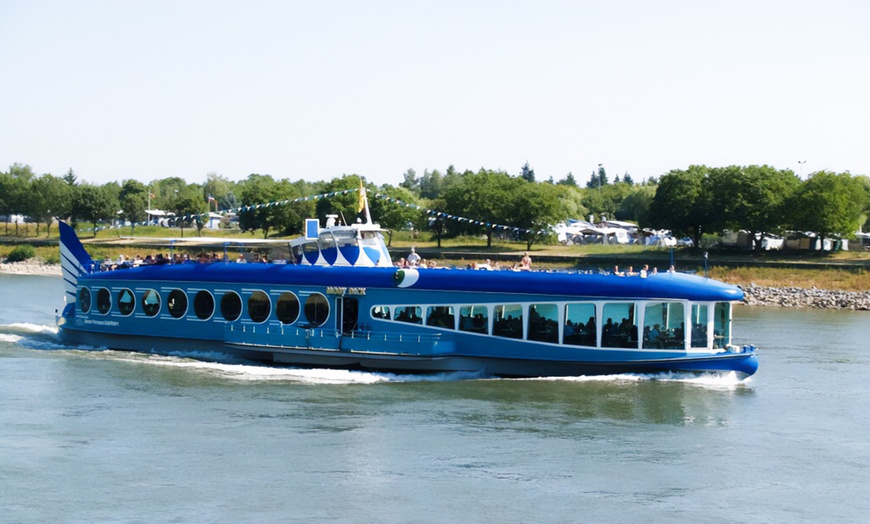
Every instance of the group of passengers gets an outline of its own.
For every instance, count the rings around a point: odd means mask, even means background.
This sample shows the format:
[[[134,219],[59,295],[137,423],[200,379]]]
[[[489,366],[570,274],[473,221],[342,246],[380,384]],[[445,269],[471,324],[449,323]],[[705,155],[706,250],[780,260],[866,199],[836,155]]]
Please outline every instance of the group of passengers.
[[[400,258],[399,261],[395,263],[395,266],[401,268],[433,268],[437,267],[436,261],[423,259],[419,254],[417,254],[414,247],[412,247],[410,253],[407,257]]]
[[[211,253],[202,252],[192,257],[186,253],[177,253],[171,256],[160,253],[153,255],[149,254],[143,258],[138,254],[131,258],[121,253],[115,261],[109,256],[99,263],[99,271],[106,271],[136,267],[146,265],[180,264],[185,263],[206,263],[225,262],[229,260],[226,254],[222,255],[215,252]],[[252,252],[248,254],[240,253],[235,262],[240,263],[265,263],[273,263],[280,264],[288,262],[282,258],[271,260],[264,254]]]
[[[602,334],[602,345],[608,347],[634,347],[637,343],[637,330],[635,325],[629,318],[623,318],[621,322],[617,324],[609,317],[603,327]]]

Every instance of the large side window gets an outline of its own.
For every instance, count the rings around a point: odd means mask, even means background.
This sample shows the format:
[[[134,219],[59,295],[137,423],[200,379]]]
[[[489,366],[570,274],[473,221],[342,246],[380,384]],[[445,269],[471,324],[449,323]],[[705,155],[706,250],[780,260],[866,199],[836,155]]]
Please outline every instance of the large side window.
[[[690,321],[691,322],[690,331],[690,337],[691,347],[696,348],[707,348],[707,332],[709,308],[706,304],[693,304]]]
[[[521,305],[516,304],[512,305],[499,305],[494,308],[493,329],[493,335],[502,337],[519,339],[523,338],[523,309]]]
[[[638,342],[635,309],[635,304],[631,303],[606,303],[603,308],[602,347],[621,348],[636,348]]]
[[[418,306],[400,306],[395,308],[395,320],[397,321],[418,324],[422,324],[422,308]]]
[[[371,317],[374,318],[389,320],[391,318],[390,313],[390,308],[383,306],[374,306],[371,310]]]
[[[672,349],[681,349],[685,347],[684,313],[684,304],[677,302],[658,302],[645,305],[643,335],[643,347],[655,349],[659,348]]]
[[[556,304],[534,304],[529,306],[528,335],[528,340],[556,343],[558,342],[558,308]]]
[[[426,325],[450,329],[455,329],[454,310],[453,306],[431,306],[427,308]]]
[[[237,320],[241,313],[242,303],[241,299],[237,293],[231,291],[226,293],[222,297],[220,306],[222,315],[225,320],[231,322]]]
[[[488,310],[487,306],[481,305],[474,305],[470,306],[461,306],[459,312],[459,330],[464,331],[485,334],[488,332]]]
[[[584,346],[595,347],[597,343],[596,330],[596,315],[595,304],[589,303],[572,303],[566,305],[565,324],[563,334],[563,343],[570,345],[580,345]]]

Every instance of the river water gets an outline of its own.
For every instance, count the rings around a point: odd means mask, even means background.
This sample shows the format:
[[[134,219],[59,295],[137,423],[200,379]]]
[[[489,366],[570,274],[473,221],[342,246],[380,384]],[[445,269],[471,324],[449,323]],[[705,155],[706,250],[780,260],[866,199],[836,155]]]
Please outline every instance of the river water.
[[[0,275],[0,522],[210,521],[433,522],[555,522],[698,521],[703,522],[866,521],[870,512],[870,414],[870,313],[737,307],[734,341],[760,346],[760,371],[743,383],[731,377],[642,376],[525,380],[483,379],[465,376],[416,377],[340,371],[281,369],[59,346],[53,325],[55,308],[62,307],[61,278]]]

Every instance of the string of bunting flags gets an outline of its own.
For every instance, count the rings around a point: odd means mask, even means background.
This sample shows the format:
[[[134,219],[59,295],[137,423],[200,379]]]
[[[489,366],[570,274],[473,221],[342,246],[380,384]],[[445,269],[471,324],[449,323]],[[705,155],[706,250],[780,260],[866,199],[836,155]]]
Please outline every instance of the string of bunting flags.
[[[421,211],[435,218],[440,218],[457,222],[462,222],[480,226],[491,227],[496,230],[513,231],[524,234],[530,233],[539,234],[546,234],[545,230],[533,231],[528,229],[482,221],[454,215],[422,207],[416,204],[408,203],[402,201],[382,194],[376,194],[375,197],[405,207]]]
[[[397,205],[421,211],[432,217],[475,225],[489,227],[498,230],[513,231],[523,234],[530,233],[545,234],[543,230],[535,232],[528,229],[487,222],[454,215],[422,207],[416,204],[409,203],[378,193],[375,197]],[[325,193],[317,195],[244,206],[222,210],[219,214],[223,216],[243,212],[307,201],[311,201],[359,192],[359,188]],[[182,215],[180,218],[184,221],[200,218],[209,219],[209,213]],[[110,227],[99,227],[95,228],[80,228],[81,231],[98,231],[112,228]],[[148,225],[148,221],[133,223],[134,226]]]

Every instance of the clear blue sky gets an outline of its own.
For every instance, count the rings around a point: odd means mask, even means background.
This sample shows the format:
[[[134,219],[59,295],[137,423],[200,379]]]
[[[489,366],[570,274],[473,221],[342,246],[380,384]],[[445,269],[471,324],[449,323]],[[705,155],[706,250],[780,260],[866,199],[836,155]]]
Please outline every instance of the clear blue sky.
[[[716,1],[410,1],[220,1],[0,0],[0,170],[15,163],[30,164],[36,173],[62,175],[71,167],[81,180],[97,183],[134,178],[143,182],[174,176],[201,183],[210,171],[237,181],[254,172],[280,178],[322,180],[356,172],[374,183],[398,184],[407,169],[500,169],[516,174],[527,160],[540,180],[564,178],[570,170],[581,184],[601,162],[611,177],[629,172],[636,181],[701,162],[710,166],[765,164],[806,174],[822,169],[870,175],[870,1]]]

